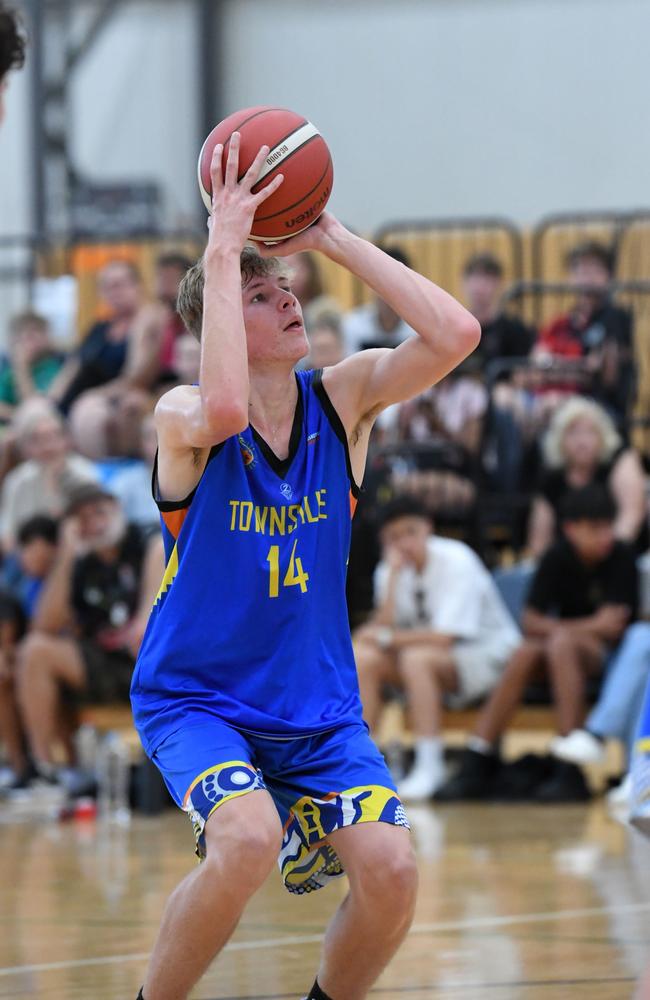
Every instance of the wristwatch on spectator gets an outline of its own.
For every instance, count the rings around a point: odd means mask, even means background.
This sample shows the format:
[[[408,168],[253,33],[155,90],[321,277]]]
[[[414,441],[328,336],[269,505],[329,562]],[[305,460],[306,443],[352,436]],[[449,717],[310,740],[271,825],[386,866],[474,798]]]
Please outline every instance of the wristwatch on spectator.
[[[394,629],[389,626],[379,626],[376,631],[376,644],[383,650],[387,650],[392,646],[394,639]]]

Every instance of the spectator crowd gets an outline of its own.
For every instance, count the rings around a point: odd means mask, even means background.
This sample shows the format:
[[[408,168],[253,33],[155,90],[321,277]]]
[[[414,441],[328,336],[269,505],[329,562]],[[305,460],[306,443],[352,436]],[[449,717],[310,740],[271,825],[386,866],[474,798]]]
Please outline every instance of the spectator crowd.
[[[529,797],[544,801],[580,799],[589,793],[580,766],[603,759],[607,739],[617,739],[629,750],[650,665],[650,628],[640,607],[639,558],[649,546],[645,469],[630,441],[629,420],[635,397],[632,315],[609,295],[614,263],[608,248],[592,241],[575,247],[567,258],[567,275],[575,290],[572,307],[537,332],[502,307],[505,272],[492,253],[473,255],[463,266],[463,300],[482,326],[481,346],[458,369],[417,398],[381,413],[372,434],[364,492],[354,521],[348,585],[349,610],[366,722],[381,741],[382,710],[391,698],[402,702],[413,745],[397,775],[404,800]],[[0,781],[4,795],[27,793],[42,782],[82,788],[74,737],[84,703],[126,702],[135,656],[164,571],[164,557],[150,478],[157,443],[152,413],[157,400],[171,385],[198,382],[199,343],[183,326],[175,307],[179,284],[193,262],[174,252],[158,258],[154,286],[146,289],[137,268],[127,260],[113,259],[96,275],[100,315],[71,351],[61,351],[45,318],[31,309],[11,318],[0,376],[0,736],[4,765]],[[307,253],[291,259],[294,291],[303,307],[311,351],[303,367],[324,368],[367,348],[394,348],[415,333],[377,297],[346,313],[324,290],[317,260]],[[557,730],[547,756],[518,769],[501,758],[501,740],[519,704],[534,697],[553,703]],[[479,706],[475,724],[455,769],[445,760],[443,709]],[[384,250],[406,265],[410,262],[401,247]]]

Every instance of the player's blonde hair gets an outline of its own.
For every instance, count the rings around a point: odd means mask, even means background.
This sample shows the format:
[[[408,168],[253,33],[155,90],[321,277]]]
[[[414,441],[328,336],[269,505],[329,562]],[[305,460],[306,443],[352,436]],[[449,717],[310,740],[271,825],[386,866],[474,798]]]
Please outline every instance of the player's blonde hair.
[[[203,299],[205,274],[203,256],[186,272],[180,283],[177,300],[177,310],[187,330],[200,342],[203,318]],[[285,276],[289,278],[291,274],[290,269],[283,261],[276,257],[263,258],[254,247],[245,246],[241,253],[240,260],[242,290],[255,277]]]
[[[611,418],[603,407],[591,399],[578,396],[572,396],[560,405],[555,411],[543,441],[543,455],[546,465],[552,468],[562,468],[566,461],[563,446],[564,435],[571,424],[580,419],[588,419],[598,431],[601,439],[600,462],[607,462],[621,445],[622,441]]]

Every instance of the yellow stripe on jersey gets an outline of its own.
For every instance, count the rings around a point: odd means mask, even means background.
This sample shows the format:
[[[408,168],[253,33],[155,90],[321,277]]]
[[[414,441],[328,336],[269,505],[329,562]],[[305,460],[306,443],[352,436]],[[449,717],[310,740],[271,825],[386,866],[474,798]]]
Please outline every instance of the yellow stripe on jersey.
[[[176,542],[167,563],[161,585],[154,602],[154,607],[170,587],[178,571],[178,548]]]

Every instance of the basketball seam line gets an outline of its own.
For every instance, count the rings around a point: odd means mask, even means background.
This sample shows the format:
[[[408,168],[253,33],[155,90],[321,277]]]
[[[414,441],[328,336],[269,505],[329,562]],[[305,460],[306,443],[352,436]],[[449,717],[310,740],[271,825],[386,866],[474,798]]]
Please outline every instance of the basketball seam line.
[[[237,131],[250,121],[262,114],[273,111],[283,111],[286,109],[271,107],[261,109],[238,124],[232,131],[230,135],[223,144],[224,148],[224,152],[234,132]],[[202,146],[199,158],[199,176],[201,184],[207,195],[207,190],[203,184],[203,179],[201,175],[201,169],[203,153],[204,149],[209,137],[207,136]]]
[[[325,169],[323,173],[312,189],[304,194],[301,199],[291,205],[287,206],[281,210],[270,215],[256,219],[256,224],[270,220],[278,216],[283,215],[299,205],[313,194],[322,182],[332,164],[331,155],[328,154],[328,161]],[[320,136],[314,136],[298,149],[303,149],[307,144]],[[295,150],[284,162],[286,163],[289,158],[299,151]],[[274,238],[269,236],[267,239]]]
[[[314,138],[321,137],[320,132],[316,129],[316,135],[310,137],[278,163],[273,165],[266,175],[261,179],[264,180],[279,166],[286,161],[296,152]],[[274,146],[269,148],[269,155],[276,149],[288,140],[292,136],[306,125],[311,125],[316,128],[310,121],[305,120],[302,125],[295,128],[281,139],[275,142]],[[245,175],[245,170],[238,179],[239,182]],[[253,187],[252,191],[260,181],[258,180]]]

